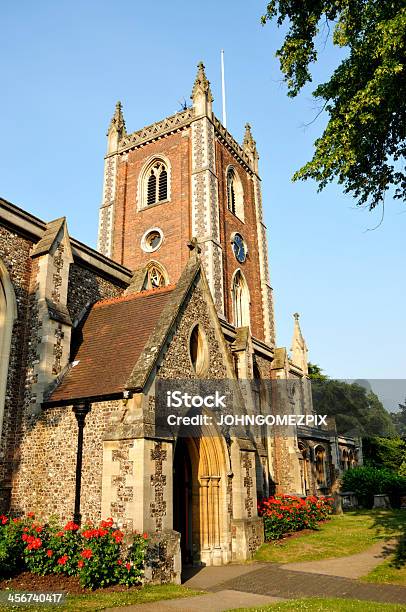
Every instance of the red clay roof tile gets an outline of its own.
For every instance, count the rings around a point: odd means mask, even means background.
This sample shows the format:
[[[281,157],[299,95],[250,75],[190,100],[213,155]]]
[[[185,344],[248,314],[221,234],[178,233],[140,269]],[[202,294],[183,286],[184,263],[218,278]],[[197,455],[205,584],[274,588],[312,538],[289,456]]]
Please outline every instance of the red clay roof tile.
[[[48,401],[53,402],[110,395],[122,392],[128,379],[160,316],[170,297],[174,287],[169,286],[164,288],[100,301],[93,305],[81,329],[77,330],[75,340],[79,347],[74,360],[79,363],[71,369],[62,380],[60,385],[54,390]]]

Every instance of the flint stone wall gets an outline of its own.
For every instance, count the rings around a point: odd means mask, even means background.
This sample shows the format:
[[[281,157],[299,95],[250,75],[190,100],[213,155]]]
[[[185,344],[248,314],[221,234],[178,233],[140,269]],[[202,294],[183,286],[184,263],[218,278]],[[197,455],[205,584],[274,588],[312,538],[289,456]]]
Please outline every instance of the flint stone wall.
[[[0,452],[0,511],[4,512],[8,508],[10,493],[11,475],[14,463],[14,439],[20,416],[18,409],[24,395],[24,387],[29,349],[26,344],[26,340],[29,327],[28,315],[30,308],[29,287],[32,264],[29,253],[33,245],[31,241],[19,235],[4,227],[0,227],[0,257],[8,272],[14,290],[17,306],[17,319],[13,327],[7,383],[4,416]]]
[[[33,511],[46,517],[53,515],[63,520],[72,518],[74,505],[76,459],[77,445],[77,422],[71,406],[46,409],[40,414],[30,432],[27,432],[24,442],[25,466],[20,470],[13,494],[12,511],[17,514]],[[101,517],[101,493],[103,446],[103,436],[112,416],[120,409],[122,403],[118,400],[107,402],[95,403],[86,418],[84,433],[82,479],[81,511],[83,520],[100,521]]]
[[[72,321],[75,321],[81,314],[83,310],[87,305],[103,299],[112,298],[122,295],[125,287],[107,280],[94,272],[75,263],[70,266],[69,274],[68,295],[68,301],[67,305]]]
[[[200,288],[196,287],[183,311],[180,322],[172,339],[168,350],[159,369],[158,377],[162,379],[196,379],[196,374],[193,369],[189,354],[189,340],[192,329],[198,322],[205,332],[209,353],[209,366],[204,378],[209,379],[227,379],[227,374],[223,354],[216,335],[203,292]]]

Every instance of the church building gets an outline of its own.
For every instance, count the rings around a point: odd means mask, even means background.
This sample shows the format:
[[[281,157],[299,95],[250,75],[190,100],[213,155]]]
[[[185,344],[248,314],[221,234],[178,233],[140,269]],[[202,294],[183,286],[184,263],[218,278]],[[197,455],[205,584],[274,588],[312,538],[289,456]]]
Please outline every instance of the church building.
[[[226,434],[213,423],[187,435],[164,435],[156,425],[159,388],[164,381],[233,382],[237,387],[232,411],[237,415],[283,413],[310,416],[314,414],[307,362],[307,347],[300,328],[299,315],[294,315],[291,352],[276,344],[272,294],[256,144],[248,122],[242,144],[237,142],[213,113],[210,83],[200,62],[192,91],[190,107],[140,130],[127,134],[122,108],[118,102],[108,130],[97,251],[69,236],[66,217],[46,222],[0,198],[0,511],[21,514],[28,512],[86,522],[112,517],[120,529],[147,532],[158,556],[147,572],[148,580],[179,582],[182,563],[218,565],[250,558],[263,541],[263,524],[257,513],[257,501],[273,493],[325,495],[332,491],[341,472],[362,460],[359,441],[338,434],[333,425],[291,425],[286,429],[264,425],[231,426]]]

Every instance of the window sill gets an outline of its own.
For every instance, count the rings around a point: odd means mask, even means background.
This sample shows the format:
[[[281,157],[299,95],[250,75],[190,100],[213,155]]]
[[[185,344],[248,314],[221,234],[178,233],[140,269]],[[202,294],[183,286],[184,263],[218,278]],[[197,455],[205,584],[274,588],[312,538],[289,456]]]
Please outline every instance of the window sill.
[[[227,210],[232,216],[245,225],[245,221],[235,213],[227,207]]]
[[[155,204],[146,205],[140,208],[139,207],[139,212],[151,209],[152,208],[159,206],[163,204],[167,204],[171,202],[171,200],[167,199],[154,203]]]

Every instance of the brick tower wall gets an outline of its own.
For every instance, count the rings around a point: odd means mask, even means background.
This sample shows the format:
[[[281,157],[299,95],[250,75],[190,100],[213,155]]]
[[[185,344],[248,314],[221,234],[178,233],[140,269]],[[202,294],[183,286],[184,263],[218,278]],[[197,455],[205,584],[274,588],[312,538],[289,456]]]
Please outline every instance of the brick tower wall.
[[[176,283],[189,257],[188,242],[192,236],[191,152],[190,127],[185,127],[178,132],[166,135],[157,141],[149,142],[120,155],[117,167],[112,259],[133,270],[143,267],[152,259],[164,265],[168,273],[170,283]],[[218,180],[220,235],[222,249],[225,316],[229,322],[233,323],[231,287],[233,274],[237,268],[241,268],[248,284],[251,300],[251,330],[253,335],[264,341],[264,327],[261,296],[257,233],[252,173],[215,137],[216,172]],[[144,209],[140,201],[140,183],[145,167],[154,157],[161,155],[170,162],[170,200]],[[228,209],[226,175],[227,169],[232,164],[241,181],[244,192],[244,222]],[[157,226],[163,231],[164,239],[159,249],[153,253],[144,252],[141,246],[141,240],[146,231]],[[248,258],[243,264],[238,263],[232,250],[231,237],[233,232],[241,233],[248,247]]]

